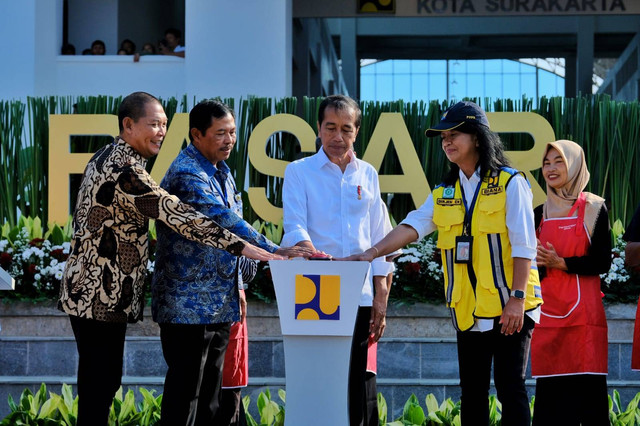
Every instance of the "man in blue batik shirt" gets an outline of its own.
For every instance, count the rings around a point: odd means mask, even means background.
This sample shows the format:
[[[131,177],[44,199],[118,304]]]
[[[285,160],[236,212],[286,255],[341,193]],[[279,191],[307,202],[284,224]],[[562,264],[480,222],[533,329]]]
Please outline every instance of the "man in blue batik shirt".
[[[240,321],[238,281],[238,263],[246,260],[223,251],[189,241],[158,221],[155,269],[152,284],[152,318],[160,325],[163,354],[168,366],[164,387],[161,422],[168,425],[216,425],[215,417],[219,407],[223,360],[228,343],[231,323]],[[270,252],[288,256],[309,256],[310,250],[302,251],[297,248],[279,248],[250,226],[242,217],[242,204],[240,195],[226,162],[237,140],[234,113],[228,106],[218,101],[206,100],[195,106],[190,113],[189,122],[191,144],[180,153],[169,168],[161,184],[164,189],[244,239]]]

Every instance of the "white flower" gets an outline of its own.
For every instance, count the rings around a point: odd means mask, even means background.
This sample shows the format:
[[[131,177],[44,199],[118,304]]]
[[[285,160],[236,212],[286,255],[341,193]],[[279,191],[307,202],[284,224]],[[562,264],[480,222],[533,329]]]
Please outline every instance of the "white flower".
[[[417,248],[413,247],[408,247],[408,248],[403,250],[403,254],[406,255],[411,255],[418,256],[421,254],[419,250]]]
[[[61,280],[63,276],[63,272],[62,271],[58,271],[55,273],[55,277],[57,280]]]
[[[40,274],[35,274],[34,277],[35,281],[40,281],[42,277]]]
[[[610,270],[606,273],[599,276],[604,280],[604,282],[608,285],[615,282],[620,283],[627,282],[630,278],[629,274],[625,267],[625,251],[626,243],[620,235],[616,239],[614,248],[612,250],[612,260]]]
[[[409,255],[404,255],[399,258],[398,261],[401,262],[419,263],[420,262],[420,258],[415,256]]]
[[[32,249],[33,248],[29,248],[24,251],[23,252],[21,256],[22,260],[27,261],[29,260],[33,252]]]

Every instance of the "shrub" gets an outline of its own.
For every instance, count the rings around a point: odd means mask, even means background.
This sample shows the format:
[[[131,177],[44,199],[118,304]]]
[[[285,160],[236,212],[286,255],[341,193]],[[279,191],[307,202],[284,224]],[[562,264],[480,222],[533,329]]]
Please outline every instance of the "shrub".
[[[9,395],[10,414],[0,421],[0,426],[26,425],[75,426],[77,417],[78,398],[73,396],[71,387],[63,383],[61,396],[50,391],[47,399],[46,387],[43,383],[35,395],[28,389],[24,390],[17,404]],[[460,425],[460,401],[454,402],[450,397],[439,404],[433,394],[427,394],[423,406],[413,393],[404,405],[402,414],[395,420],[388,422],[387,404],[382,394],[378,392],[378,406],[380,425],[395,426],[413,426]],[[133,391],[129,389],[123,399],[122,388],[116,393],[110,412],[108,426],[154,425],[159,423],[162,399],[162,395],[154,396],[154,391],[138,388],[143,400],[136,403]],[[286,392],[280,388],[277,392],[282,404],[273,400],[269,388],[259,394],[256,404],[260,421],[255,420],[249,412],[251,400],[249,395],[242,397],[248,426],[283,426],[285,417]],[[609,399],[609,414],[611,425],[619,426],[636,425],[640,424],[640,392],[624,408],[621,402],[619,392],[615,389]],[[502,406],[494,394],[489,399],[490,426],[500,426]],[[534,397],[529,406],[533,413]]]
[[[16,281],[16,292],[2,292],[2,297],[8,299],[13,298],[35,300],[55,299],[58,295],[60,280],[70,248],[71,230],[71,218],[64,227],[51,224],[48,232],[44,233],[39,219],[21,217],[17,226],[11,228],[7,223],[1,228],[0,243],[0,264]],[[416,243],[408,245],[395,260],[396,268],[389,299],[398,303],[431,302],[440,304],[444,303],[443,280],[440,252],[436,247],[437,237],[435,233]],[[612,252],[612,264],[609,272],[601,276],[606,303],[635,303],[640,293],[640,273],[627,270],[624,264],[624,250],[626,243],[622,240],[623,228],[618,220],[613,228],[615,242]],[[276,299],[268,263],[262,261],[255,278],[248,287],[247,296],[270,303]],[[282,225],[256,221],[253,226],[275,243],[279,243],[283,232]],[[147,285],[154,268],[156,235],[154,225],[150,222],[148,275]]]

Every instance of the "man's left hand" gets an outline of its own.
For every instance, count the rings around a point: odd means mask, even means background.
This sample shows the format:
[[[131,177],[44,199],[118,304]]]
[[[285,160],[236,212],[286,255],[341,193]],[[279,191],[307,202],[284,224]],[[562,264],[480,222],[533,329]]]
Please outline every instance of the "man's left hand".
[[[387,307],[386,298],[376,296],[373,301],[371,313],[370,324],[369,329],[370,337],[373,342],[378,342],[383,335],[386,327],[386,311]]]

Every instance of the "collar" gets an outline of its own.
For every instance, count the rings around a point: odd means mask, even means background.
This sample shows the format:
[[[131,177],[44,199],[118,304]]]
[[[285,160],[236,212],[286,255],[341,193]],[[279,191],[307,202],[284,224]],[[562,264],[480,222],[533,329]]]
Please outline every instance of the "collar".
[[[217,172],[219,171],[225,174],[231,173],[227,164],[223,161],[218,162],[218,167],[214,166],[193,144],[189,144],[185,149],[186,153],[196,160],[202,169],[206,172],[209,177],[214,177]]]
[[[471,185],[476,185],[481,181],[480,172],[480,167],[478,167],[470,178],[467,178],[465,174],[460,169],[459,172],[459,179],[461,183],[467,183]]]
[[[116,149],[119,149],[125,152],[126,155],[133,158],[138,162],[144,167],[146,167],[147,161],[140,153],[135,150],[132,146],[119,136],[116,136],[114,140],[114,144],[116,147]]]
[[[327,155],[322,147],[318,151],[314,156],[316,159],[316,161],[319,169],[330,163],[333,164]],[[357,158],[353,150],[350,150],[346,153],[349,157],[349,165],[354,164],[352,165],[358,170],[358,165]]]

